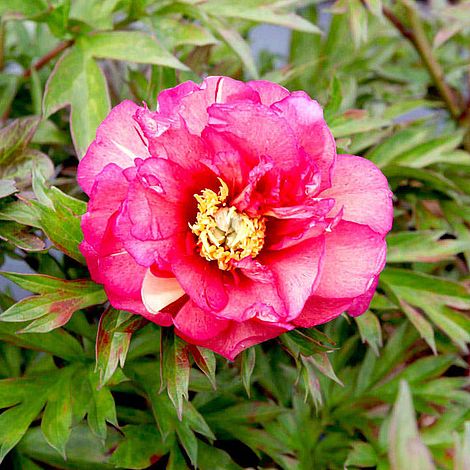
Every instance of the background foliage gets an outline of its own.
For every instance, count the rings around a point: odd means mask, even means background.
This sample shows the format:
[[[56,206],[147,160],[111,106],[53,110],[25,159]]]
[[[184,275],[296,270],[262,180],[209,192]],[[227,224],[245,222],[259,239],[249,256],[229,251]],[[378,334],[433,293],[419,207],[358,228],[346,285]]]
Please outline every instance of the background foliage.
[[[469,54],[470,2],[350,0],[332,2],[291,0],[0,0],[0,177],[0,262],[16,260],[28,274],[3,273],[0,307],[0,456],[7,468],[27,470],[53,467],[67,469],[151,468],[221,470],[246,468],[315,469],[369,468],[403,470],[470,469],[470,402],[466,362],[470,332],[469,309],[470,213]],[[81,239],[79,221],[87,205],[75,181],[76,165],[111,106],[127,97],[154,107],[158,91],[188,79],[198,80],[206,74],[223,74],[242,79],[262,77],[308,93],[320,101],[341,151],[365,156],[377,164],[388,177],[395,196],[395,229],[388,239],[388,264],[368,313],[356,319],[342,317],[318,329],[295,331],[249,350],[232,364],[124,311],[109,309],[102,288],[90,281],[77,246]],[[254,58],[250,44],[254,29],[261,21],[292,30],[287,58],[265,51]]]

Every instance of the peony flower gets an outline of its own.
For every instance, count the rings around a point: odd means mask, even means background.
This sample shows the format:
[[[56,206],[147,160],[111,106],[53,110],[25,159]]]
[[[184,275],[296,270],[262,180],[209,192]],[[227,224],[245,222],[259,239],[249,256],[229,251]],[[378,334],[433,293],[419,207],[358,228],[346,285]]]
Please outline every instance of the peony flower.
[[[330,321],[345,311],[354,316],[366,311],[385,263],[386,245],[384,239],[392,224],[391,194],[386,179],[374,163],[357,156],[336,154],[335,142],[323,118],[322,108],[304,92],[292,92],[267,81],[240,82],[226,77],[208,77],[200,86],[189,81],[159,94],[157,112],[125,100],[113,109],[100,127],[78,169],[78,182],[90,198],[82,223],[84,238],[81,248],[93,279],[103,285],[113,307],[131,311],[163,326],[174,325],[176,333],[190,343],[201,345],[231,359],[244,349],[298,327],[309,327]]]

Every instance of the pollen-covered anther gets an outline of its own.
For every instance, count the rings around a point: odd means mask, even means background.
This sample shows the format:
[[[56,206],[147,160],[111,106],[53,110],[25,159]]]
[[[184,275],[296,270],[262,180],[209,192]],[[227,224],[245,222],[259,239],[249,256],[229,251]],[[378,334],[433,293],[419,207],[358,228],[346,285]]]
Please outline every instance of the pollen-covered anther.
[[[264,244],[266,226],[264,217],[251,217],[244,213],[237,211],[235,207],[227,207],[226,202],[229,192],[226,183],[219,178],[220,184],[219,192],[217,193],[210,189],[205,189],[199,194],[194,195],[199,205],[195,223],[189,226],[198,239],[198,244],[200,255],[209,261],[217,261],[219,269],[230,271],[234,266],[233,261],[238,261],[249,256],[253,258],[259,254]]]

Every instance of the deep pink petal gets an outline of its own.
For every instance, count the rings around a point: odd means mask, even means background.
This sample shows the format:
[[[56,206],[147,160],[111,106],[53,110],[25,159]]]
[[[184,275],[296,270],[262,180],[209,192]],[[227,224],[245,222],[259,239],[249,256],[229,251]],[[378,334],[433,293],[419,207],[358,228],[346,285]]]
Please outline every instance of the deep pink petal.
[[[98,128],[96,134],[96,138],[90,146],[86,154],[79,164],[77,172],[77,178],[80,185],[85,192],[89,195],[93,186],[95,178],[104,168],[108,164],[113,163],[122,168],[126,168],[132,166],[135,158],[145,158],[149,156],[148,151],[133,117],[135,113],[139,108],[136,104],[127,100],[121,103],[112,109],[110,113]]]
[[[176,327],[176,333],[184,339],[191,343],[206,347],[232,361],[241,351],[254,345],[278,336],[293,328],[293,326],[286,324],[267,323],[254,319],[240,323],[233,321],[222,320],[218,319],[215,322],[213,316],[201,310],[195,305],[189,305],[184,307],[185,310],[179,313],[175,319]],[[182,331],[177,327],[182,324]],[[188,329],[186,322],[191,326]]]
[[[386,245],[383,236],[373,231],[367,226],[341,220],[331,233],[325,233],[325,239],[326,243],[325,247],[324,264],[319,284],[314,295],[326,298],[354,298],[363,294],[369,289],[375,277],[383,269],[385,262]]]
[[[323,192],[321,196],[335,199],[336,203],[329,216],[333,216],[343,209],[343,219],[361,224],[367,225],[378,233],[385,234],[391,229],[393,218],[392,195],[385,177],[382,173],[372,162],[360,157],[349,155],[338,155],[332,183],[332,187]]]
[[[189,296],[193,302],[203,309],[209,311],[218,312],[226,306],[228,301],[228,297],[223,280],[223,271],[219,270],[216,263],[209,262],[201,257],[198,253],[190,254],[186,254],[174,252],[171,261],[171,268],[175,276],[183,289]]]
[[[334,166],[336,155],[336,148],[334,139],[323,118],[323,111],[319,104],[313,100],[304,92],[293,92],[283,100],[274,104],[271,108],[286,120],[294,132],[299,143],[310,156],[317,166],[321,175],[321,182],[320,189],[325,189],[331,186],[331,176]]]
[[[222,333],[231,323],[229,320],[219,318],[214,314],[201,309],[198,306],[189,300],[181,309],[173,320],[175,327],[181,335],[189,339],[190,342],[197,341],[206,341]]]
[[[297,326],[309,328],[321,324],[328,322],[342,314],[351,304],[351,300],[349,299],[324,298],[316,296],[312,296],[307,301],[300,315],[291,322]]]

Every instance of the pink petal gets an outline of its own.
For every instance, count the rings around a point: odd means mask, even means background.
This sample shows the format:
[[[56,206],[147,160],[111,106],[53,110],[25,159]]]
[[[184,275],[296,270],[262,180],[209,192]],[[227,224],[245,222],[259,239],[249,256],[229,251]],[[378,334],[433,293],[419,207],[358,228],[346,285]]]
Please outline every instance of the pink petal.
[[[330,131],[323,118],[323,111],[319,104],[313,100],[304,92],[293,92],[283,100],[272,105],[271,108],[277,112],[279,116],[282,116],[291,127],[299,143],[303,148],[311,157],[317,166],[321,174],[321,182],[320,189],[327,189],[331,184],[331,174],[333,170],[336,156],[336,149],[334,139]]]
[[[220,334],[232,323],[228,320],[219,318],[214,314],[201,309],[198,306],[189,300],[181,309],[173,320],[176,329],[178,333],[188,339],[189,342],[199,342],[208,340]]]
[[[392,195],[385,177],[382,173],[372,162],[360,157],[349,155],[338,155],[332,183],[332,187],[323,192],[321,196],[335,199],[336,203],[329,216],[335,216],[343,207],[343,219],[361,224],[367,225],[375,231],[381,234],[385,234],[391,229],[393,218]]]
[[[215,104],[208,108],[209,118],[209,126],[216,130],[225,134],[232,144],[241,149],[252,159],[252,167],[259,162],[261,157],[270,157],[278,169],[287,170],[298,164],[298,147],[295,135],[285,120],[269,109],[261,105],[244,102],[243,103],[221,104]]]
[[[110,113],[98,128],[96,134],[96,138],[90,146],[86,154],[78,166],[77,178],[80,185],[89,196],[96,177],[109,163],[113,163],[122,168],[126,168],[132,166],[135,158],[146,158],[149,154],[146,146],[143,141],[133,117],[135,113],[139,108],[136,104],[127,100],[112,109]]]
[[[144,277],[141,290],[142,298],[143,303],[150,314],[157,315],[161,312],[160,311],[183,296],[184,292],[179,283],[175,278],[167,278],[154,276],[149,268]]]
[[[373,280],[370,286],[366,292],[360,296],[356,297],[352,302],[350,306],[347,310],[347,313],[352,316],[358,316],[365,312],[369,307],[373,296],[376,290],[378,283],[379,276],[376,276]]]
[[[331,321],[332,320],[340,315],[351,305],[351,299],[337,299],[333,298],[329,299],[316,296],[312,296],[307,301],[300,315],[291,322],[297,326],[308,328]]]
[[[170,263],[172,271],[184,290],[189,296],[194,303],[204,310],[218,312],[226,306],[228,301],[228,296],[224,285],[223,278],[224,272],[219,269],[216,263],[209,262],[196,253],[186,255],[180,252],[174,252]]]
[[[311,295],[319,279],[323,262],[325,241],[323,235],[306,241],[289,248],[278,251],[266,252],[264,256],[260,257],[266,265],[274,273],[278,290],[280,295],[284,300],[287,308],[288,316],[282,321],[289,321],[297,317],[302,310],[307,300]]]
[[[325,239],[326,243],[325,247],[324,264],[319,284],[315,292],[317,296],[328,298],[353,298],[364,294],[370,287],[376,275],[383,269],[385,262],[386,245],[383,236],[373,231],[367,226],[341,220],[331,233],[325,233]]]
[[[287,97],[290,93],[287,89],[277,84],[268,81],[260,80],[246,82],[248,86],[257,92],[261,100],[261,103],[266,106],[270,106],[274,103],[278,102]]]
[[[119,208],[127,193],[128,188],[128,184],[122,173],[122,169],[116,165],[111,163],[106,166],[96,177],[93,187],[90,194],[90,200],[88,204],[87,211],[83,216],[81,222],[81,226],[88,244],[92,245],[98,250],[105,232],[110,218]]]
[[[254,345],[278,336],[293,328],[293,326],[286,324],[267,323],[254,319],[239,323],[231,321],[217,319],[213,316],[203,311],[194,305],[189,305],[184,307],[175,319],[176,333],[184,339],[191,343],[199,345],[209,349],[221,355],[230,360],[232,360],[241,352],[245,349]]]
[[[200,90],[190,94],[182,98],[179,114],[184,120],[191,133],[199,135],[207,124],[208,118],[208,114],[207,110],[212,104],[217,103],[250,102],[259,103],[259,98],[258,94],[244,83],[227,77],[212,76],[206,78],[200,86]]]

